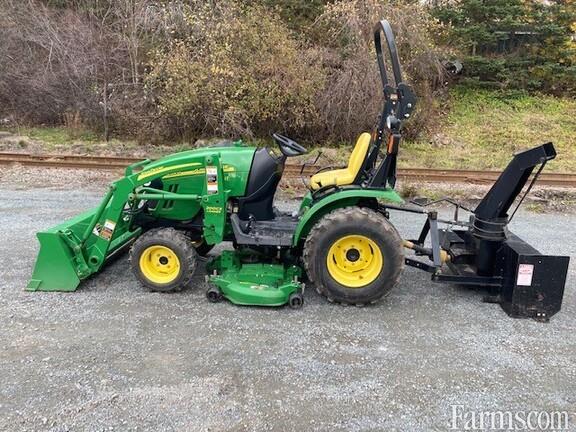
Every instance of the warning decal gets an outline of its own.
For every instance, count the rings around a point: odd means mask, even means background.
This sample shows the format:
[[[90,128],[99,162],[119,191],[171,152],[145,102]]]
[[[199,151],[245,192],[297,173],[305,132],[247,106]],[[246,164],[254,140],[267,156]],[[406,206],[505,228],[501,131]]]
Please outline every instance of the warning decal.
[[[217,168],[214,166],[209,166],[205,168],[207,169],[206,170],[207,190],[208,194],[213,194],[218,193],[218,177]]]
[[[534,268],[534,264],[520,264],[518,268],[517,281],[516,285],[521,286],[531,286]]]
[[[102,228],[101,224],[97,223],[94,228],[92,232],[94,235],[99,236],[102,230]]]
[[[109,241],[112,237],[116,224],[116,223],[111,220],[107,219],[104,224],[100,232],[100,237],[104,239]]]

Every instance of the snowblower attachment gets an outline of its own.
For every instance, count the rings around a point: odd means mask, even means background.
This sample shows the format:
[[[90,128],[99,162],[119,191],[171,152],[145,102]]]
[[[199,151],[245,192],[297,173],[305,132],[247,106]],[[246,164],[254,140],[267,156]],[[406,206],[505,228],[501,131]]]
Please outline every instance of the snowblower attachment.
[[[555,256],[543,254],[508,230],[508,225],[526,196],[530,191],[546,163],[556,157],[556,152],[552,143],[546,143],[516,154],[497,180],[472,213],[470,221],[459,221],[457,213],[461,205],[449,200],[456,208],[454,219],[449,221],[441,220],[435,211],[428,212],[428,218],[418,240],[410,241],[407,247],[415,250],[418,255],[428,255],[435,265],[430,265],[419,260],[407,257],[405,263],[432,273],[432,281],[484,287],[491,293],[483,299],[487,302],[498,303],[509,316],[517,318],[532,318],[538,321],[548,321],[561,307],[569,262],[569,256]],[[528,182],[527,188],[514,209],[510,213],[510,209]],[[430,251],[423,247],[429,234],[432,245]],[[438,223],[445,223],[449,228],[438,229]],[[447,259],[442,259],[442,254],[446,254]]]
[[[125,177],[113,183],[99,206],[50,229],[36,234],[40,244],[40,251],[37,258],[32,278],[26,289],[30,291],[75,291],[82,280],[99,271],[110,258],[130,244],[140,233],[140,229],[130,230],[132,206],[136,204],[132,194],[135,186],[135,179],[132,173],[134,168],[145,165],[151,161],[147,160],[132,165],[127,168]]]

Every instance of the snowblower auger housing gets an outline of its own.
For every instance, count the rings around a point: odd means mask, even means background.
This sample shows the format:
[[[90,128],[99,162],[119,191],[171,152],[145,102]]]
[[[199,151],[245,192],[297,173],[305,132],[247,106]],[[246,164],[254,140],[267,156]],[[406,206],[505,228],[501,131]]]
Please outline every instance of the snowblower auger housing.
[[[459,220],[457,210],[453,220],[442,220],[425,206],[406,205],[395,190],[396,164],[402,136],[402,123],[410,117],[417,100],[410,86],[403,79],[391,24],[384,20],[374,27],[374,39],[383,92],[382,112],[373,133],[360,133],[346,166],[336,169],[322,169],[309,179],[309,189],[296,212],[282,212],[274,207],[274,196],[288,158],[306,154],[306,149],[285,135],[273,134],[277,149],[249,147],[239,140],[173,154],[155,161],[146,160],[128,167],[123,178],[113,183],[97,208],[39,234],[40,251],[28,289],[34,291],[74,291],[82,280],[98,272],[112,258],[130,247],[130,265],[135,277],[150,290],[165,292],[177,291],[192,284],[200,256],[206,256],[215,245],[226,242],[234,247],[210,258],[206,266],[207,298],[214,303],[225,298],[235,304],[245,305],[302,307],[304,299],[303,273],[320,294],[332,302],[360,305],[373,303],[386,295],[398,282],[405,264],[430,272],[433,281],[483,286],[490,290],[489,300],[499,302],[511,316],[546,320],[560,309],[569,257],[545,256],[507,231],[510,208],[532,175],[527,194],[547,161],[557,155],[551,142],[516,155],[467,222]],[[403,240],[391,221],[391,211],[418,213],[427,217],[419,239]],[[404,256],[404,249],[412,249],[417,256]]]

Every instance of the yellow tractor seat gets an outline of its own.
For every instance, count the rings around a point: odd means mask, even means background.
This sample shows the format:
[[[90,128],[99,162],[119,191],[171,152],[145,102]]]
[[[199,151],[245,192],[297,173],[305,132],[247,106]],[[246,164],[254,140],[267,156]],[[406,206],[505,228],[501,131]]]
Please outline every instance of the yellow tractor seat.
[[[310,186],[312,190],[316,190],[326,186],[337,185],[349,185],[353,183],[359,172],[365,159],[370,146],[371,139],[371,135],[365,132],[360,135],[357,140],[354,148],[350,156],[347,167],[318,173],[312,176],[310,180]]]

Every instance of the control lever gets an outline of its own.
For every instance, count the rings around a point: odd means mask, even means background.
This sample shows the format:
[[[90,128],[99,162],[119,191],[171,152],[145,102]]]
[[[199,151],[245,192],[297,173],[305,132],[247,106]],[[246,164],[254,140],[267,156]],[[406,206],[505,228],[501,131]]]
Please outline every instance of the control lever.
[[[303,175],[304,170],[307,165],[316,165],[316,164],[323,153],[324,152],[320,150],[314,161],[310,164],[307,163],[309,162],[304,162],[301,167],[300,172],[300,178],[305,187],[308,187]]]
[[[308,162],[304,162],[302,166],[301,165],[300,175],[302,175],[304,170],[307,165],[315,165],[318,161],[321,156],[322,156],[323,152],[324,151],[319,151],[319,152],[314,161],[315,162],[313,162],[309,164]]]

